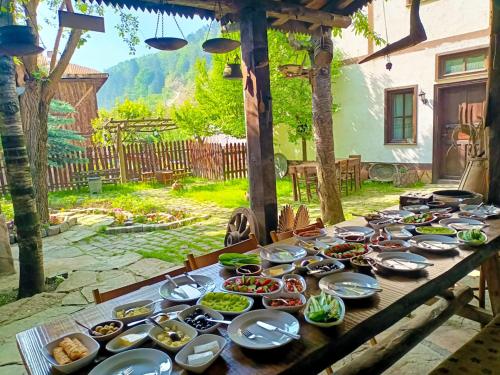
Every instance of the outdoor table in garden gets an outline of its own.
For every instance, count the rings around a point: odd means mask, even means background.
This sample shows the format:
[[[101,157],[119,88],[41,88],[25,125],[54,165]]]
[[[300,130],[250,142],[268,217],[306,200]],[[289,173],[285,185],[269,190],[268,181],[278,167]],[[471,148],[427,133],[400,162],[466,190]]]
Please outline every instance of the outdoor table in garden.
[[[283,347],[266,351],[243,349],[229,340],[221,355],[205,373],[210,374],[300,374],[309,374],[318,373],[336,361],[346,356],[371,338],[385,330],[419,306],[448,288],[478,267],[495,259],[500,248],[500,219],[487,221],[490,225],[484,229],[489,239],[488,244],[472,249],[458,248],[452,257],[428,253],[424,255],[435,265],[427,268],[419,278],[376,273],[376,277],[383,291],[368,299],[356,301],[346,301],[346,314],[344,322],[339,326],[326,329],[317,327],[306,323],[303,316],[299,314],[301,340],[291,342]],[[111,318],[112,307],[139,299],[158,299],[160,283],[115,299],[86,309],[64,318],[32,328],[16,335],[18,347],[28,372],[33,375],[45,375],[51,373],[50,366],[42,354],[42,347],[48,342],[69,333],[82,331],[75,323],[73,318],[89,326]],[[192,272],[213,278],[218,288],[225,279],[234,274],[215,264]],[[500,291],[497,284],[490,283],[489,288],[493,310],[497,313]],[[308,276],[306,296],[318,294],[318,279]],[[338,225],[366,225],[362,218],[358,218]],[[218,332],[228,339],[225,327],[220,327]],[[181,368],[174,364],[174,374],[182,373]],[[497,272],[496,267],[485,267],[488,272]],[[257,296],[254,308],[261,308]],[[296,239],[290,238],[282,243],[293,243]],[[79,373],[83,374],[89,372],[88,368]],[[172,304],[165,301],[164,307]],[[330,233],[334,228],[326,228]],[[499,275],[494,275],[497,281]]]

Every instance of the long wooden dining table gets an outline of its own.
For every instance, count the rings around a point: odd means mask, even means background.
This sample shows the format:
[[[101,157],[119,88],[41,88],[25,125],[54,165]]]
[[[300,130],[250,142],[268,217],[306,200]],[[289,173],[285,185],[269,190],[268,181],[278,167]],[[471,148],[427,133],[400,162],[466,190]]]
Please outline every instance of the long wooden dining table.
[[[214,375],[227,374],[241,375],[248,374],[315,374],[348,355],[371,338],[384,331],[430,299],[451,287],[469,273],[483,264],[488,273],[489,291],[494,312],[499,310],[500,293],[498,269],[498,251],[500,247],[500,219],[487,221],[489,225],[485,230],[489,238],[488,243],[480,247],[471,249],[461,248],[443,255],[427,252],[423,253],[434,265],[415,276],[405,276],[392,273],[375,273],[383,291],[365,300],[346,301],[346,313],[344,322],[338,326],[326,329],[308,324],[300,312],[297,316],[300,322],[301,340],[291,342],[283,347],[266,351],[244,349],[229,340],[225,327],[218,327],[218,333],[227,338],[228,343],[221,355],[205,373]],[[51,374],[51,367],[42,354],[42,349],[45,344],[66,334],[84,331],[75,324],[75,319],[89,326],[111,319],[112,307],[132,301],[159,298],[159,283],[98,305],[92,306],[68,316],[35,327],[17,334],[16,338],[18,347],[28,373],[34,375],[44,375]],[[224,279],[235,274],[215,264],[192,272],[213,278],[219,288]],[[306,295],[314,295],[319,293],[318,278],[306,277],[307,285]],[[367,225],[363,218],[358,218],[337,225]],[[182,374],[186,372],[175,364],[172,374]],[[163,301],[163,307],[172,306],[171,302]],[[262,308],[257,298],[254,308]],[[87,374],[90,369],[86,368],[78,374]],[[292,243],[296,241],[292,238],[281,242]],[[330,234],[335,229],[331,227],[326,229]],[[107,356],[104,352],[100,359]]]

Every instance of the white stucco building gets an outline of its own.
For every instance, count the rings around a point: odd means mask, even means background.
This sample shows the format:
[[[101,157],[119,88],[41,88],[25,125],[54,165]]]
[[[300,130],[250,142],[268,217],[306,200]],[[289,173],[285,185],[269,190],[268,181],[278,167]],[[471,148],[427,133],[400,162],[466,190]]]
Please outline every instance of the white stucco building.
[[[420,13],[428,38],[425,42],[390,56],[393,65],[390,71],[386,69],[386,58],[379,58],[361,65],[357,64],[358,60],[378,48],[361,36],[356,36],[352,31],[344,30],[342,37],[335,40],[335,44],[343,53],[346,59],[342,77],[334,84],[334,102],[340,104],[341,110],[334,115],[334,126],[336,157],[345,157],[351,154],[361,154],[364,162],[382,162],[406,164],[416,166],[435,181],[446,179],[458,179],[465,165],[465,135],[454,132],[458,119],[458,109],[461,104],[471,113],[474,121],[481,119],[483,105],[486,95],[486,73],[489,38],[489,0],[422,0]],[[369,21],[377,33],[386,39],[385,22],[389,42],[393,42],[408,34],[411,0],[374,0],[367,10]]]

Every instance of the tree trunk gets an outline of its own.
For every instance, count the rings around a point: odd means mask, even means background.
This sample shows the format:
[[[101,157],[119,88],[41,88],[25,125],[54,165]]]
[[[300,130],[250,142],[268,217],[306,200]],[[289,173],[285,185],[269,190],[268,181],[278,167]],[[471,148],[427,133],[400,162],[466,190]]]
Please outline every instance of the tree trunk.
[[[21,97],[21,112],[22,122],[28,147],[28,153],[30,164],[37,209],[42,223],[46,223],[49,221],[48,198],[47,173],[48,173],[47,152],[48,131],[47,126],[49,105],[52,98],[45,91],[41,82],[30,77],[25,86],[25,92]]]
[[[11,251],[9,233],[6,222],[5,217],[0,211],[0,275],[7,275],[15,273],[15,270]]]
[[[304,162],[307,161],[307,142],[305,138],[303,137],[301,138],[302,152],[302,159]]]
[[[314,134],[318,166],[318,172],[319,194],[322,217],[325,222],[334,224],[344,220],[344,216],[337,183],[334,149],[332,107],[333,103],[332,99],[331,82],[331,59],[327,56],[333,56],[333,43],[330,36],[332,30],[321,27],[316,30],[311,40],[314,47],[310,54],[313,73],[311,77],[313,122]],[[322,32],[326,34],[322,38]]]
[[[14,63],[12,57],[0,56],[0,132],[7,173],[7,178],[14,209],[14,219],[17,229],[19,248],[20,276],[18,298],[30,296],[43,291],[44,283],[43,260],[42,246],[39,220],[34,199],[33,185],[31,178],[25,140],[19,112],[19,103],[16,91]]]

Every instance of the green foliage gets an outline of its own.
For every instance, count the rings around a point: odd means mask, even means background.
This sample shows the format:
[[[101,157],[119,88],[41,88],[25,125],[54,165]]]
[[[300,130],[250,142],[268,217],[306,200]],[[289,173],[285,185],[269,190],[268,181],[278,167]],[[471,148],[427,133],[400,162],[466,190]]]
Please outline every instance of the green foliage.
[[[76,145],[75,142],[80,142],[86,140],[78,132],[64,128],[73,124],[75,121],[72,116],[76,110],[69,104],[65,102],[57,100],[52,100],[50,106],[50,112],[48,118],[48,162],[49,166],[60,167],[65,164],[78,163],[84,163],[88,159],[75,157],[74,152],[83,151],[83,147]]]
[[[144,98],[149,102],[161,102],[164,106],[167,101],[182,100],[184,95],[188,96],[193,90],[193,84],[195,77],[194,65],[196,60],[203,57],[210,65],[211,55],[204,54],[201,46],[206,36],[207,28],[203,27],[196,32],[187,36],[188,45],[176,52],[158,52],[121,62],[106,71],[110,76],[98,93],[99,107],[110,109],[119,102],[127,98],[133,100]],[[180,93],[182,97],[178,97]]]
[[[363,10],[359,10],[352,15],[352,27],[356,35],[361,35],[367,39],[374,41],[375,45],[380,46],[387,43],[381,36],[372,29],[370,27],[368,20],[367,14],[362,11]],[[333,35],[337,37],[342,37],[342,29],[336,27],[333,31]]]

